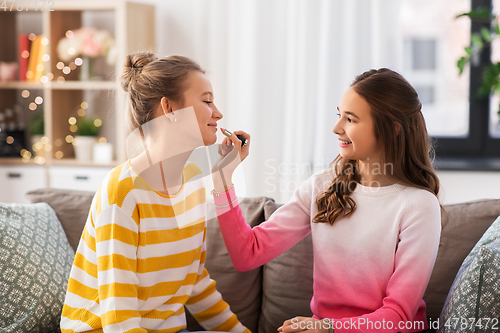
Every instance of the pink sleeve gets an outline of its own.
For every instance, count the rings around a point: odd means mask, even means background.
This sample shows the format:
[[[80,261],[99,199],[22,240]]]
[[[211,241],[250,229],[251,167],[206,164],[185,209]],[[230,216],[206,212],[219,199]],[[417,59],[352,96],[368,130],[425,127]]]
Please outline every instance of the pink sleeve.
[[[409,212],[401,221],[399,241],[396,251],[394,266],[394,271],[387,285],[382,306],[373,312],[359,317],[344,318],[336,320],[335,333],[341,333],[354,332],[358,333],[373,332],[374,325],[382,325],[377,332],[391,333],[402,332],[412,332],[421,331],[428,328],[425,312],[416,317],[417,310],[422,304],[422,298],[430,278],[437,255],[441,230],[441,215],[439,203],[436,197],[429,193],[416,202],[411,202]],[[424,327],[417,327],[417,321],[424,321]],[[413,325],[413,329],[406,329],[406,325]],[[359,326],[360,322],[365,324]]]
[[[253,269],[264,264],[290,248],[311,232],[310,221],[310,209],[306,202],[308,194],[304,190],[304,185],[295,192],[291,200],[273,213],[269,220],[252,229],[246,222],[241,212],[234,188],[213,198],[222,235],[234,267],[239,271],[244,271]]]

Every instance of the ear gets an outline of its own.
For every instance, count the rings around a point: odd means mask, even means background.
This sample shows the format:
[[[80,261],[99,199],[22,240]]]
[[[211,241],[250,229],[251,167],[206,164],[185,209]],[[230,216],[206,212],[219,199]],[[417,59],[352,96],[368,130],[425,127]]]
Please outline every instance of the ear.
[[[165,115],[172,111],[172,104],[170,100],[166,97],[162,97],[161,102],[160,100],[161,110]]]
[[[396,136],[398,136],[401,130],[401,124],[398,122],[394,122],[395,129],[396,133]]]

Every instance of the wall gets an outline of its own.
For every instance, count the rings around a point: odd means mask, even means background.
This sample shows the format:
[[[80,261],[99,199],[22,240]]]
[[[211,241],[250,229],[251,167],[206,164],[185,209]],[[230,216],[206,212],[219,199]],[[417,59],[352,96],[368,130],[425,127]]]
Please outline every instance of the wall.
[[[437,173],[441,182],[442,190],[440,194],[440,198],[443,204],[456,203],[482,199],[495,198],[500,198],[500,171],[493,172],[489,171],[482,172],[476,171],[438,171]]]
[[[182,54],[196,59],[205,69],[209,61],[208,56],[205,51],[207,47],[206,30],[208,23],[204,15],[207,7],[203,5],[203,0],[171,0],[165,1],[155,0],[134,0],[138,2],[150,3],[156,6],[156,17],[157,55],[162,56],[173,54]],[[500,198],[500,172],[438,171],[442,187],[440,197],[443,204],[447,204],[487,198]],[[265,195],[266,189],[262,189],[262,193],[248,193],[252,195]],[[213,89],[217,91],[216,82]],[[254,150],[252,154],[258,154]]]

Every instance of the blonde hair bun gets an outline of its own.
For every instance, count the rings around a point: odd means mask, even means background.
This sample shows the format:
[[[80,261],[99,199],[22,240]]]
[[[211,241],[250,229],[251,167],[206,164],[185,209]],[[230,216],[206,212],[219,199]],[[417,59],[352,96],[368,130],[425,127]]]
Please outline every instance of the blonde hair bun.
[[[121,80],[121,85],[124,91],[128,93],[130,127],[134,129],[148,122],[153,118],[155,110],[163,97],[167,97],[171,101],[184,105],[184,93],[188,87],[187,84],[188,76],[191,71],[197,71],[205,73],[201,67],[196,62],[189,58],[178,55],[172,55],[167,57],[159,58],[152,53],[146,53],[135,53],[127,56],[124,65],[124,70]]]
[[[134,54],[127,55],[124,66],[124,72],[121,81],[121,85],[125,92],[129,92],[130,87],[134,86],[133,84],[137,78],[137,76],[141,74],[143,68],[150,63],[158,59],[153,53],[136,53]]]

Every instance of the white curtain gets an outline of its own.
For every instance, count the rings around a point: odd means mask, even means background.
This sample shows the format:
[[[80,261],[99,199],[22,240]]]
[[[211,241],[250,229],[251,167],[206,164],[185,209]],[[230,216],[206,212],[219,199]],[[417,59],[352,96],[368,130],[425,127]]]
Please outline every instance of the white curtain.
[[[200,0],[195,3],[194,23],[197,31],[195,57],[206,70],[214,89],[216,104],[224,115],[220,126],[233,130],[240,129],[252,134],[250,155],[242,165],[237,183],[244,183],[244,192],[237,193],[248,197],[267,195],[282,203],[286,202],[295,190],[312,172],[326,167],[338,154],[338,140],[331,130],[337,118],[337,106],[342,95],[357,75],[370,68],[389,67],[399,71],[402,45],[399,30],[399,0]]]

